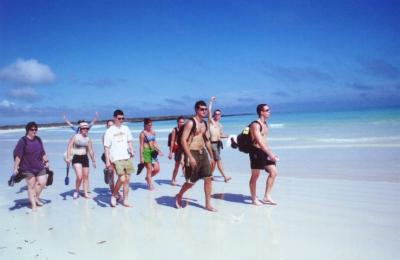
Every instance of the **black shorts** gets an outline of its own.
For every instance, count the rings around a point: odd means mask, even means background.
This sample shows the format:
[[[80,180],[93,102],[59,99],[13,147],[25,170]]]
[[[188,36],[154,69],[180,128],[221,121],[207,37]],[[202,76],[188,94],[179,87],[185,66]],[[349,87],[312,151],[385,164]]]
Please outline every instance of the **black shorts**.
[[[183,152],[181,152],[183,151],[179,148],[175,150],[174,154],[174,158],[175,162],[179,162],[181,161]]]
[[[210,164],[207,151],[203,149],[199,151],[193,150],[189,150],[196,161],[197,165],[198,166],[194,169],[190,166],[188,158],[185,155],[185,175],[186,181],[193,184],[202,178],[210,177],[212,176],[210,168]]]
[[[72,160],[72,164],[81,164],[83,168],[84,167],[89,167],[89,160],[87,155],[74,155]]]
[[[255,147],[252,147],[249,152],[250,162],[251,165],[251,169],[265,169],[266,166],[271,165],[275,165],[275,162],[272,161],[268,159],[268,155],[263,151],[259,148]]]

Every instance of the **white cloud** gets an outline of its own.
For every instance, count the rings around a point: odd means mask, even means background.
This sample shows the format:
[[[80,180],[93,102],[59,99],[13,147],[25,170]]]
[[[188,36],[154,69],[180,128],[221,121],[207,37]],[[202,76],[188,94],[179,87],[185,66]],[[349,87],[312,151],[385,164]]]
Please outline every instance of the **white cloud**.
[[[15,105],[14,103],[7,100],[2,100],[0,103],[0,108],[10,108],[14,106]]]
[[[50,83],[54,81],[56,77],[49,66],[44,64],[39,63],[37,60],[33,59],[26,60],[22,59],[18,59],[15,63],[9,65],[0,70],[0,81],[9,82],[13,84],[18,85],[32,86],[40,84],[46,84]]]
[[[22,99],[26,99],[37,98],[38,96],[38,94],[35,89],[34,89],[30,87],[24,87],[22,88],[14,88],[10,90],[8,94],[12,97]]]

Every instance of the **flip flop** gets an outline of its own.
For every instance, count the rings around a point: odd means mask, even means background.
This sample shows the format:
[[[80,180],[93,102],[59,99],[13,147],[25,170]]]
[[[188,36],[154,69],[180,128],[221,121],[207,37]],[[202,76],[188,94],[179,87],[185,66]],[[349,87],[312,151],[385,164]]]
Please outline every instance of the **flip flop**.
[[[145,163],[139,163],[137,166],[137,174],[135,175],[139,175],[142,171],[143,170],[145,165],[143,164]]]
[[[67,163],[66,173],[65,182],[64,180],[65,184],[65,185],[69,185],[69,163]]]

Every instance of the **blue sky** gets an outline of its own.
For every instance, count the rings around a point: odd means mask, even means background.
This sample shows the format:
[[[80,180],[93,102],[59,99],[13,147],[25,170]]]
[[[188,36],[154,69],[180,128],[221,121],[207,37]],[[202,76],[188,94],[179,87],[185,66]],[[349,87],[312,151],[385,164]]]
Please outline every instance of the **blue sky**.
[[[239,1],[192,1],[188,0],[174,1],[88,1],[0,0],[0,125],[23,123],[31,119],[40,122],[60,122],[64,111],[73,120],[84,118],[90,120],[98,110],[102,119],[108,119],[115,108],[122,108],[128,117],[193,113],[193,103],[199,99],[207,99],[214,94],[217,98],[217,105],[226,113],[253,112],[258,103],[268,102],[275,111],[304,111],[373,108],[400,106],[400,1]]]

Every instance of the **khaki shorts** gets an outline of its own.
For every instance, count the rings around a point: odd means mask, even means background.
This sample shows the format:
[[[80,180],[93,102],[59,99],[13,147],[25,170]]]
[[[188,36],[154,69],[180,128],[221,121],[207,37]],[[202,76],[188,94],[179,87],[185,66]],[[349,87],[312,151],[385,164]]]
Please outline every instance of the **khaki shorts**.
[[[113,162],[116,173],[118,175],[130,174],[134,172],[133,160],[131,157],[130,159],[120,160]]]

